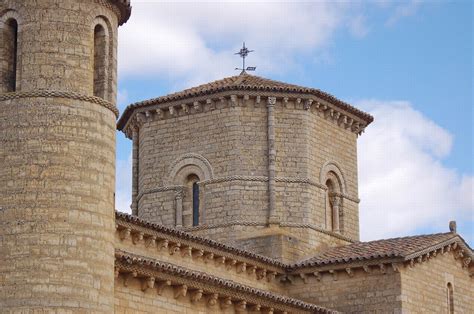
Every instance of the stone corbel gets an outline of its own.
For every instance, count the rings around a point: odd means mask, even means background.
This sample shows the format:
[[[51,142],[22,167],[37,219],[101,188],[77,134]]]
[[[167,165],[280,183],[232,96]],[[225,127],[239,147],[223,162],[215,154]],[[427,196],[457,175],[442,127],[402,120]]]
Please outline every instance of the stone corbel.
[[[144,113],[137,113],[136,117],[138,125],[140,126],[144,124],[146,121],[147,123],[147,119]]]
[[[123,286],[124,285],[125,287],[129,287],[128,286],[133,278],[136,278],[138,275],[136,271],[129,273],[124,276]]]
[[[158,295],[162,295],[162,293],[165,287],[170,286],[171,286],[171,281],[169,280],[163,280],[165,281],[161,281],[157,284],[155,284],[155,285],[157,289],[157,293]]]
[[[303,106],[304,110],[308,110],[306,111],[310,110],[313,103],[313,100],[311,99],[306,99]]]
[[[392,269],[394,272],[398,272],[400,271],[400,267],[399,264],[395,263],[392,263]]]
[[[149,236],[151,237],[147,237],[145,241],[145,247],[149,248],[150,247],[154,247],[156,244],[156,236]]]
[[[345,269],[347,274],[348,274],[348,276],[352,278],[354,275],[354,273],[350,267],[349,267]]]
[[[118,267],[114,267],[114,278],[118,279],[117,278],[119,277],[120,273],[120,268]]]
[[[334,110],[330,108],[329,108],[325,110],[324,113],[324,118],[327,119],[333,116],[334,112]]]
[[[243,106],[248,106],[249,104],[250,96],[247,94],[243,96],[243,102],[242,100]]]
[[[155,282],[155,278],[153,277],[149,277],[144,279],[142,283],[142,291],[145,292],[149,289],[153,289],[154,287]]]
[[[144,237],[144,233],[142,232],[137,232],[132,234],[132,241],[134,245],[135,243],[135,245],[141,242],[142,242],[142,241]]]
[[[274,308],[267,308],[263,310],[262,313],[267,314],[274,314]]]
[[[206,99],[206,106],[207,106],[209,110],[213,110],[215,107],[214,102],[213,100],[209,98],[210,99]]]
[[[176,111],[174,107],[173,106],[169,106],[171,107],[168,107],[168,109],[170,116],[174,116],[176,115]]]
[[[239,273],[245,272],[246,270],[246,268],[247,266],[245,262],[240,262],[242,263],[238,263],[236,268],[236,272]]]
[[[415,260],[413,259],[411,259],[409,265],[410,263],[410,268],[413,268],[415,263]]]
[[[172,255],[173,255],[180,252],[180,250],[181,244],[179,243],[173,243],[169,248],[169,254]]]
[[[158,250],[165,249],[167,249],[169,244],[169,241],[166,239],[162,239],[164,240],[159,241],[157,247]]]
[[[207,304],[209,307],[213,307],[217,304],[219,295],[217,293],[213,293],[208,296]]]
[[[232,108],[236,107],[238,104],[238,96],[236,95],[231,95],[229,101],[229,103],[231,107]]]
[[[238,262],[234,259],[232,259],[228,261],[226,265],[226,269],[229,270],[234,267],[237,263]]]
[[[196,303],[196,302],[200,301],[203,295],[203,290],[201,289],[199,289],[197,290],[193,292],[192,291],[191,297],[191,301],[192,303]]]
[[[224,256],[220,256],[216,258],[215,259],[215,265],[218,267],[222,265],[225,265],[226,258]]]
[[[366,273],[370,273],[370,271],[371,271],[369,266],[367,265],[363,265],[363,267],[362,265],[363,269]]]
[[[257,304],[253,304],[255,305],[250,306],[250,308],[249,308],[251,312],[260,312],[261,310],[261,305]]]
[[[321,273],[317,271],[313,272],[313,274],[315,277],[317,281],[321,281]]]
[[[204,259],[205,263],[207,263],[213,261],[214,257],[214,253],[210,252],[206,254],[205,253]]]
[[[268,97],[267,100],[267,105],[270,106],[274,106],[276,103],[276,97]]]
[[[189,114],[189,108],[187,104],[181,104],[181,108],[183,112],[187,114],[188,112]]]
[[[152,113],[148,110],[146,111],[145,112],[145,116],[147,121],[151,121],[152,119]]]
[[[163,119],[164,117],[164,113],[162,109],[158,108],[157,110],[156,108],[156,115],[158,119]]]
[[[196,112],[199,112],[201,110],[201,106],[199,102],[198,101],[194,101],[196,102],[193,102],[193,107]],[[209,98],[208,100],[210,100]]]
[[[174,298],[177,299],[180,297],[185,297],[187,293],[188,288],[187,285],[179,285],[174,288]]]
[[[232,301],[230,297],[226,297],[221,300],[220,305],[221,309],[226,309],[228,308],[232,305]]]
[[[256,276],[257,280],[260,280],[266,277],[267,273],[266,269],[258,269],[256,273]]]
[[[288,97],[284,97],[282,102],[284,107],[287,108],[289,107],[289,99]]]
[[[470,263],[471,263],[472,259],[469,257],[468,257],[464,259],[463,262],[463,268],[468,268]]]
[[[191,246],[187,246],[182,248],[181,249],[181,256],[184,257],[192,257],[192,248]]]
[[[333,276],[333,280],[336,281],[338,280],[337,271],[335,270],[329,270],[329,273]]]
[[[261,103],[261,97],[262,96],[258,95],[255,100],[255,104],[258,105]]]
[[[379,268],[382,274],[386,274],[386,269],[384,264],[379,264]]]
[[[126,239],[130,236],[131,232],[131,228],[124,228],[126,229],[122,229],[119,233],[120,240],[122,240],[122,241]]]
[[[198,259],[202,258],[204,254],[204,250],[200,249],[196,250],[193,253],[193,258]]]
[[[252,266],[247,268],[247,274],[252,276],[256,274],[256,269],[258,268],[254,265]]]
[[[246,310],[247,306],[247,302],[243,300],[238,302],[235,305],[235,310],[238,312],[242,312]]]
[[[304,284],[307,284],[307,279],[306,274],[302,273],[300,273],[299,276],[302,280]]]
[[[266,277],[268,282],[270,282],[274,280],[277,274],[276,272],[272,271],[270,272],[268,272]]]

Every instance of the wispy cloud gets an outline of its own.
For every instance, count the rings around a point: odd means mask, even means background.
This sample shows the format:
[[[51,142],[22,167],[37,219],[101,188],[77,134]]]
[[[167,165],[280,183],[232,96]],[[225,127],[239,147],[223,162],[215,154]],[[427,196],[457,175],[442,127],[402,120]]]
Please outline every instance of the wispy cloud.
[[[396,4],[395,8],[393,12],[386,22],[387,27],[388,26],[392,26],[397,23],[397,22],[403,18],[415,15],[418,11],[423,1],[419,0],[408,0],[410,1],[395,2]]]
[[[375,116],[375,121],[359,139],[359,170],[361,203],[360,208],[361,232],[362,239],[373,239],[418,233],[422,230],[432,232],[446,231],[449,220],[474,223],[474,202],[473,197],[474,177],[461,173],[442,164],[444,159],[450,154],[453,138],[451,134],[416,110],[409,102],[368,100],[358,102],[357,106],[365,109]],[[470,239],[474,236],[474,232],[467,230],[472,233],[464,235]]]
[[[364,17],[358,15],[354,18],[350,11],[354,8],[349,3],[334,2],[252,2],[240,3],[224,1],[211,3],[195,2],[188,3],[174,2],[138,2],[134,3],[132,19],[120,30],[119,53],[120,74],[122,77],[156,75],[195,84],[231,74],[240,61],[232,54],[240,48],[242,41],[246,41],[251,48],[259,52],[251,56],[251,62],[258,65],[262,73],[273,73],[281,71],[281,65],[294,63],[296,54],[305,54],[310,55],[321,52],[329,44],[338,29],[345,29],[357,37],[364,37],[368,31]]]

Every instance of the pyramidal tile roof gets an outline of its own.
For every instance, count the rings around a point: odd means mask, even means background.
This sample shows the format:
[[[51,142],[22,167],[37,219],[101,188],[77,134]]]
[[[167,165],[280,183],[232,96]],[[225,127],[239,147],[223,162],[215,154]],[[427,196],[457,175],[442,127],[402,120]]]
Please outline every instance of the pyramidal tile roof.
[[[449,232],[447,233],[442,233],[404,237],[379,240],[367,242],[358,242],[343,246],[329,248],[310,258],[292,265],[292,268],[315,266],[319,266],[338,263],[342,263],[383,258],[395,258],[408,259],[420,252],[434,248],[442,244],[453,242],[463,243],[467,250],[472,256],[472,251],[457,233]]]
[[[214,81],[171,94],[135,103],[128,106],[120,118],[117,124],[119,130],[122,130],[126,123],[133,113],[135,109],[144,107],[194,97],[208,95],[219,92],[228,91],[251,91],[274,92],[302,94],[309,94],[320,98],[342,109],[347,111],[364,120],[369,124],[374,120],[372,116],[338,99],[332,95],[318,89],[299,86],[269,79],[242,72],[240,75],[233,76]]]

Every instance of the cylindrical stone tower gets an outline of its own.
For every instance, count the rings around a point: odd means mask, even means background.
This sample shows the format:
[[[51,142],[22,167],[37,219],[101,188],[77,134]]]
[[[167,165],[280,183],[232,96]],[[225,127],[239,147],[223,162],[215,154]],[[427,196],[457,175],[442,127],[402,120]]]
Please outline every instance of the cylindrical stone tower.
[[[117,30],[130,16],[131,7],[128,0],[0,0],[0,308],[2,312],[113,312],[114,252],[113,244],[115,167],[116,69]]]

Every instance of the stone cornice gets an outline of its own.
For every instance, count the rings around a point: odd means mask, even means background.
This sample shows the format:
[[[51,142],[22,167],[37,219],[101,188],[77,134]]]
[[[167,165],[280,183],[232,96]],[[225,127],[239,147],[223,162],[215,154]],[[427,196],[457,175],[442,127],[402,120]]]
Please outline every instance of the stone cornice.
[[[317,115],[324,119],[333,123],[342,128],[359,135],[363,132],[365,128],[370,122],[363,119],[341,108],[310,94],[280,93],[277,92],[266,94],[259,91],[227,91],[209,95],[195,97],[156,104],[152,104],[134,109],[127,118],[121,117],[116,128],[123,131],[128,138],[131,138],[132,131],[134,127],[139,127],[144,123],[157,120],[164,120],[186,115],[195,114],[212,111],[218,108],[231,108],[239,106],[248,106],[252,103],[254,107],[265,107],[268,103],[265,99],[270,98],[276,102],[275,108],[282,106],[287,106],[290,102],[294,102],[296,110],[304,110]]]
[[[117,15],[119,23],[119,25],[122,25],[127,22],[131,15],[131,7],[130,0],[93,0],[97,3],[104,6],[109,9],[110,9]]]
[[[4,93],[0,94],[0,101],[6,101],[15,99],[28,98],[61,98],[77,100],[84,101],[97,104],[108,109],[114,113],[117,118],[119,113],[115,106],[111,103],[101,98],[93,96],[84,95],[79,93],[67,91],[40,90],[31,90],[33,91]]]
[[[230,246],[202,237],[193,235],[177,229],[167,227],[157,224],[150,223],[137,217],[122,213],[116,212],[116,226],[117,232],[122,233],[121,238],[130,237],[134,234],[141,234],[141,238],[146,238],[155,239],[156,244],[159,238],[168,242],[179,243],[196,250],[204,250],[204,253],[212,253],[214,257],[223,256],[230,260],[234,259],[240,263],[244,263],[249,266],[253,266],[282,274],[286,266],[286,264],[280,262],[251,252]]]
[[[230,280],[226,280],[206,273],[191,270],[171,264],[121,251],[116,251],[115,268],[116,279],[121,275],[124,279],[124,285],[128,285],[127,281],[130,277],[142,280],[142,290],[157,289],[159,294],[161,294],[163,286],[159,286],[155,287],[155,282],[165,282],[165,286],[173,287],[175,298],[186,296],[188,290],[198,290],[200,295],[198,300],[205,294],[218,301],[217,299],[225,300],[228,306],[233,304],[240,307],[240,309],[245,309],[253,305],[273,311],[300,313],[336,313],[334,311],[312,304],[266,291],[243,285]],[[207,304],[213,306],[219,302],[209,303],[209,299]]]

